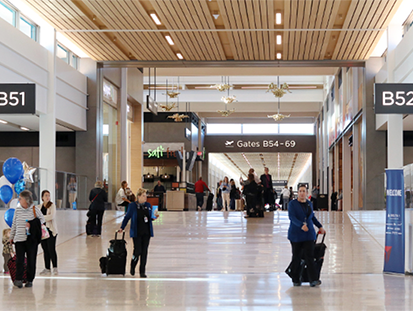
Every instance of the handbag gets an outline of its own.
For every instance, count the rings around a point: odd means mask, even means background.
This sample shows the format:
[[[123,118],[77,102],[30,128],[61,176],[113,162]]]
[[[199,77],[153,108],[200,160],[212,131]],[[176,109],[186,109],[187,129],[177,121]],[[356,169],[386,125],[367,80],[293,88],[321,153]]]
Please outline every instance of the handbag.
[[[41,240],[44,240],[49,238],[50,236],[49,232],[46,226],[44,225],[46,224],[41,224]],[[37,218],[35,210],[35,208],[33,205],[33,213],[35,218]]]

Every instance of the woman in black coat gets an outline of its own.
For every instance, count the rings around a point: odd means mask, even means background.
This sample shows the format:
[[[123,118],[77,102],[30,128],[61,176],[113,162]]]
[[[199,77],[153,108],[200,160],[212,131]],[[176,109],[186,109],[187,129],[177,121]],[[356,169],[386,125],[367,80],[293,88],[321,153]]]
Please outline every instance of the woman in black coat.
[[[89,196],[89,199],[91,202],[89,209],[89,215],[91,223],[92,228],[94,228],[92,236],[101,236],[103,215],[105,210],[105,202],[107,202],[107,195],[106,191],[102,188],[103,186],[102,182],[98,180],[95,184],[95,188],[92,189]]]
[[[251,214],[255,214],[256,210],[257,200],[258,190],[258,186],[254,179],[254,175],[249,173],[248,178],[248,183],[244,186],[243,191],[243,193],[246,197],[247,212],[247,216],[245,216],[245,218],[249,217]]]

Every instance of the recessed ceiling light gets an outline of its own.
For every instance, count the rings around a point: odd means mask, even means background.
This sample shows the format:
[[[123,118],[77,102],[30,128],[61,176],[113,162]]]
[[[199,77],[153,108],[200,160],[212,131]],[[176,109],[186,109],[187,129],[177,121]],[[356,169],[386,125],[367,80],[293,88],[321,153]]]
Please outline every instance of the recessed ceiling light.
[[[281,45],[282,43],[282,36],[281,35],[277,35],[276,37],[276,41],[277,45]]]
[[[276,24],[278,24],[278,25],[282,23],[282,14],[280,13],[276,13]]]
[[[165,37],[167,41],[170,45],[174,45],[174,43],[172,39],[168,34],[166,37],[165,35]]]
[[[161,25],[161,23],[158,17],[155,13],[151,13],[150,15],[153,20],[154,21],[156,25]]]
[[[0,120],[0,123],[4,124],[8,124],[8,122],[3,120]]]
[[[277,53],[276,55],[277,59],[281,59],[282,58],[282,54],[281,53]]]
[[[178,53],[176,54],[179,59],[183,59],[183,57],[181,53]]]
[[[27,127],[20,126],[21,131],[22,130],[28,131],[31,129],[25,128]]]

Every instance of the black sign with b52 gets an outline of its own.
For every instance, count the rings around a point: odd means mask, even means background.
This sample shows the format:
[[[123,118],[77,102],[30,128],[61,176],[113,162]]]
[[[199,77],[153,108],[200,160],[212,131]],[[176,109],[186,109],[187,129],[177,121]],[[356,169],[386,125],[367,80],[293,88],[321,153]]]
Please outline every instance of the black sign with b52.
[[[386,83],[381,84],[375,84],[375,114],[413,114],[413,84],[404,84]]]
[[[35,84],[0,84],[0,114],[35,114],[36,110],[35,93]]]

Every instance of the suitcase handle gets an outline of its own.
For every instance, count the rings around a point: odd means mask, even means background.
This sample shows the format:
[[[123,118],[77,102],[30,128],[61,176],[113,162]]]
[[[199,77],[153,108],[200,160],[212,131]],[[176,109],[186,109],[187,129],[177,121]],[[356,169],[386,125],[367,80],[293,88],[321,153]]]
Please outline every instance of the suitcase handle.
[[[326,233],[324,233],[323,236],[322,240],[320,244],[323,244],[325,239]],[[316,243],[318,239],[318,237],[320,234],[320,233],[318,230],[316,237]]]
[[[119,240],[117,238],[118,231],[115,231],[115,240]],[[125,231],[123,231],[122,236],[122,240],[124,240],[125,235]]]

